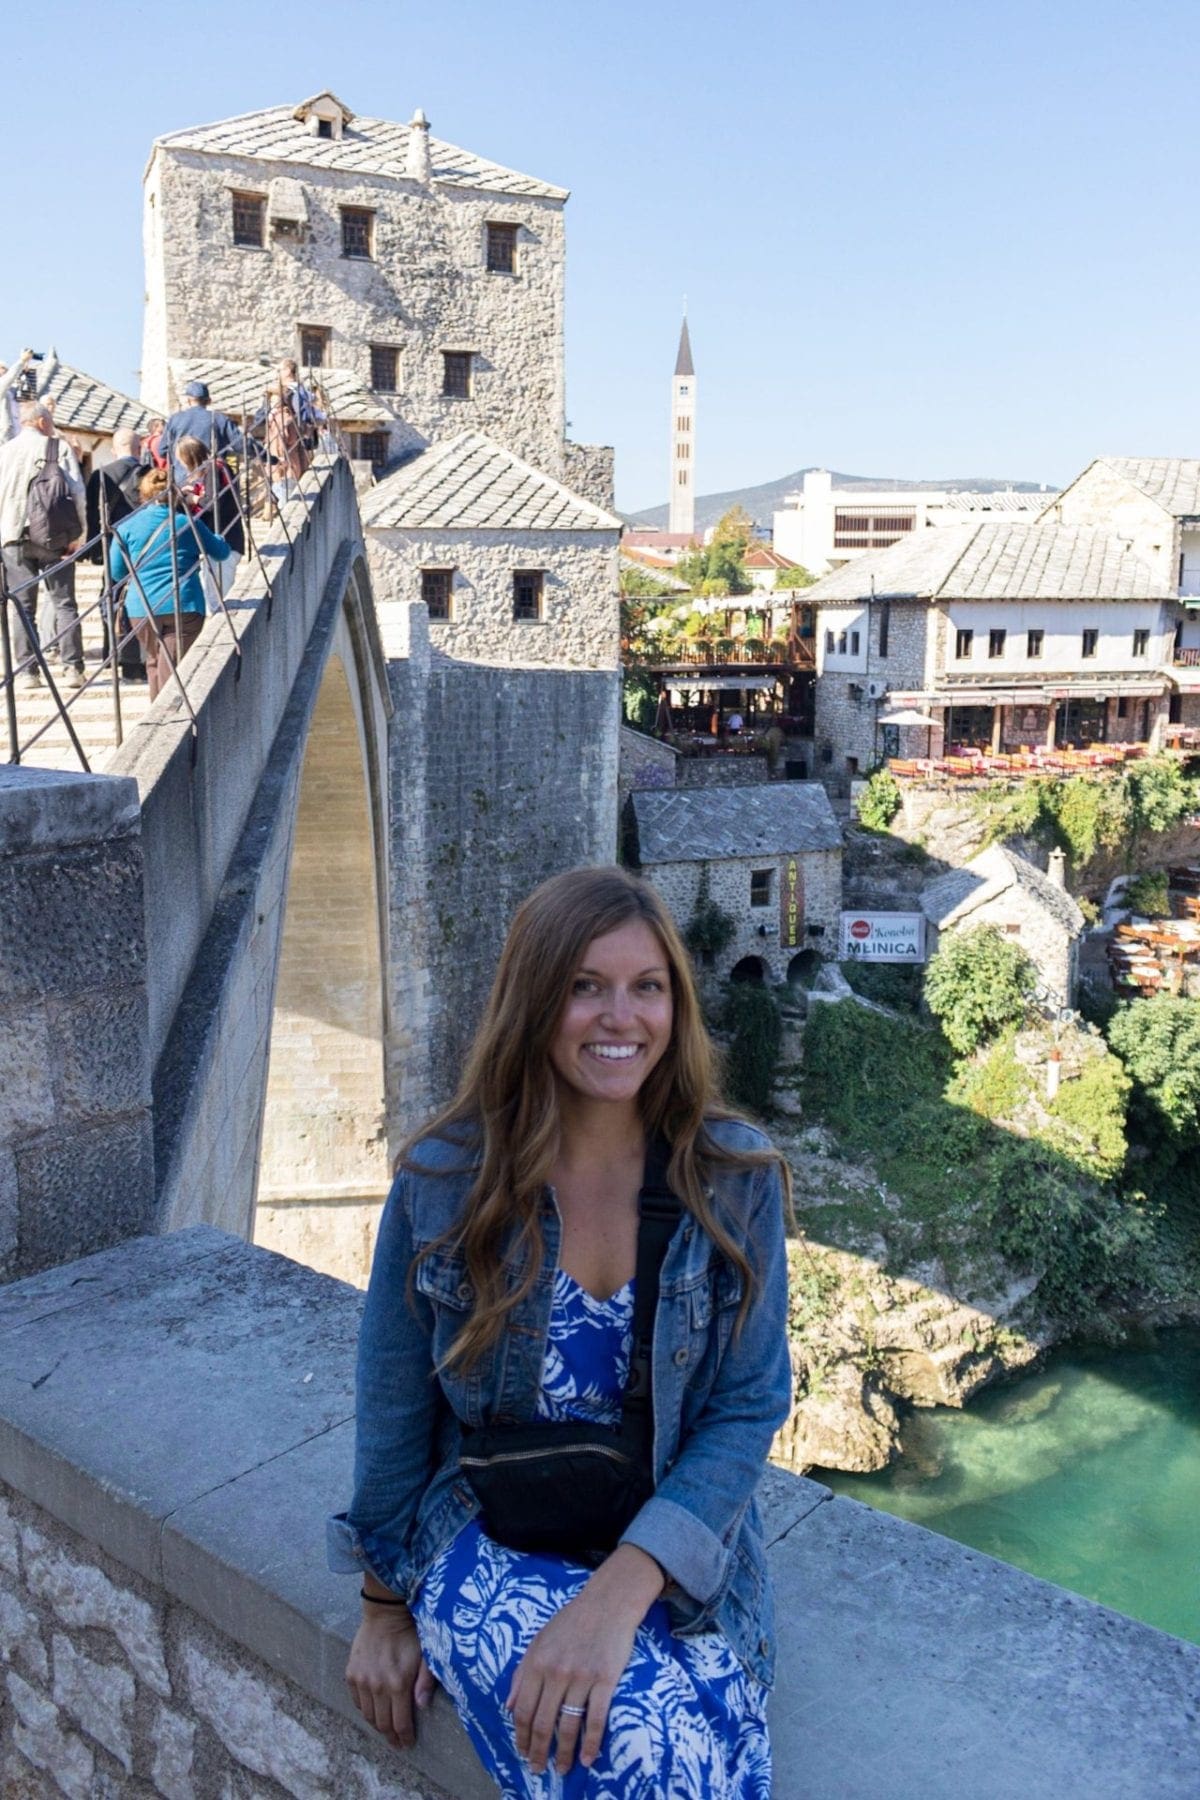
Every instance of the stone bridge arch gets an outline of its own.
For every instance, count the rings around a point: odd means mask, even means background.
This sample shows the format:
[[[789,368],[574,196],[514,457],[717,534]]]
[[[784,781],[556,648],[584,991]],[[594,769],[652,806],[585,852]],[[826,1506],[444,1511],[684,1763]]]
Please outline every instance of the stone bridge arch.
[[[253,1236],[256,1242],[342,1278],[365,1283],[379,1210],[389,1183],[385,1082],[387,886],[385,761],[371,705],[369,660],[350,625],[354,614],[342,608],[311,712],[296,798],[267,1060]],[[361,564],[352,580],[365,585]]]

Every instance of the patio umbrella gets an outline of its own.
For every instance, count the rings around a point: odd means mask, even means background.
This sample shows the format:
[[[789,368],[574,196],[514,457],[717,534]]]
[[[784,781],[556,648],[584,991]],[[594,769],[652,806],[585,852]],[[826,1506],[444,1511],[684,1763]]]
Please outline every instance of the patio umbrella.
[[[880,714],[877,722],[881,725],[910,726],[924,725],[927,729],[926,758],[931,756],[932,729],[937,722],[933,717],[913,707],[908,706]]]

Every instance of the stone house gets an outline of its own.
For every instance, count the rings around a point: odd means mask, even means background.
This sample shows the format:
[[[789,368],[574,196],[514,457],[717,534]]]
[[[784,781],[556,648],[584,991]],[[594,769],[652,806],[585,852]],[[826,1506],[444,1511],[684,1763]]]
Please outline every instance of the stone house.
[[[1045,1000],[1058,1007],[1073,1007],[1077,988],[1079,943],[1086,922],[1075,900],[1066,892],[1062,852],[1052,852],[1049,874],[1012,849],[998,844],[988,847],[962,868],[954,869],[929,881],[921,891],[921,908],[928,922],[927,951],[932,957],[943,935],[989,924],[1018,942],[1039,970]]]
[[[1168,722],[1200,728],[1200,459],[1103,457],[1095,460],[1051,503],[1044,516],[1069,524],[1100,524],[1128,539],[1139,556],[1159,567],[1177,602],[1167,613],[1171,636],[1163,666],[1169,682]]]
[[[85,470],[110,459],[112,436],[119,429],[142,430],[151,415],[138,401],[90,375],[62,361],[53,345],[49,347],[41,362],[27,365],[35,376],[37,397],[52,408],[57,428],[67,434]]]
[[[563,360],[564,190],[434,138],[422,112],[406,124],[358,116],[327,91],[295,105],[281,105],[165,135],[154,142],[144,179],[146,291],[141,393],[147,405],[166,411],[190,378],[206,379],[219,404],[238,412],[260,401],[265,381],[280,357],[292,355],[320,381],[355,453],[377,464],[467,429],[485,433],[553,475],[611,504],[611,452],[566,445]]]
[[[428,610],[430,647],[453,658],[483,664],[615,671],[618,666],[617,564],[620,521],[479,433],[465,432],[424,452],[377,484],[364,499],[362,511],[375,589],[385,621],[389,601],[422,601]]]
[[[1001,751],[1019,745],[1159,740],[1167,721],[1176,595],[1162,565],[1153,563],[1110,528],[1045,522],[971,524],[922,532],[825,575],[804,597],[817,608],[816,773],[838,789],[888,756],[939,755],[953,743]],[[887,712],[915,708],[924,722],[889,725]]]
[[[824,788],[817,782],[793,782],[727,789],[635,790],[630,797],[641,873],[661,893],[679,927],[686,930],[706,878],[711,899],[735,922],[733,938],[711,965],[713,977],[758,980],[779,984],[816,957],[836,957],[842,893],[842,835]]]

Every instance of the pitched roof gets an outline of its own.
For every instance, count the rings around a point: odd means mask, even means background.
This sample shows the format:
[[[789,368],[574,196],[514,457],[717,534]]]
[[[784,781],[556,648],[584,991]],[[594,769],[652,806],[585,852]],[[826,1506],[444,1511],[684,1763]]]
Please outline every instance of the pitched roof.
[[[931,600],[1138,599],[1173,597],[1174,591],[1153,567],[1134,553],[1127,542],[1100,526],[1070,526],[1052,522],[1003,521],[920,530],[887,549],[868,553],[821,578],[806,594],[811,603],[864,599],[873,592],[876,598],[922,598]]]
[[[620,521],[482,434],[468,431],[432,447],[381,481],[363,500],[363,523],[376,529],[467,528],[507,531],[552,530],[575,531],[620,531]]]
[[[275,378],[276,366],[265,366],[261,362],[210,358],[171,359],[170,370],[176,390],[180,395],[188,382],[199,380],[208,386],[213,407],[240,418],[245,410],[251,416],[262,403],[267,386]],[[356,371],[339,368],[322,368],[313,375],[320,386],[335,422],[378,424],[397,420],[400,414],[366,386]],[[307,371],[302,371],[302,379],[307,380]]]
[[[749,547],[743,558],[743,566],[748,569],[786,570],[800,568],[799,564],[766,545],[759,544]]]
[[[1133,458],[1104,456],[1098,460],[1119,474],[1175,517],[1200,517],[1200,459],[1164,458]]]
[[[679,375],[694,375],[694,368],[687,320],[685,316],[682,325],[674,374]]]
[[[146,423],[150,415],[140,402],[101,381],[62,362],[51,347],[43,363],[29,365],[37,371],[37,398],[53,403],[55,424],[60,428],[110,433],[120,428],[139,429]]]
[[[634,791],[631,799],[636,813],[641,864],[702,861],[840,849],[843,837],[824,788],[817,782],[780,782],[721,788]]]
[[[940,931],[960,922],[1016,885],[1029,893],[1058,924],[1073,937],[1082,932],[1086,921],[1075,900],[1024,856],[1004,845],[996,844],[988,847],[963,867],[950,870],[926,883],[920,894],[922,912]]]
[[[154,141],[165,148],[313,166],[353,174],[407,180],[410,125],[352,115],[340,138],[313,137],[292,106],[281,105],[167,134]],[[432,180],[448,185],[516,196],[566,201],[568,190],[520,173],[431,136],[429,143]]]

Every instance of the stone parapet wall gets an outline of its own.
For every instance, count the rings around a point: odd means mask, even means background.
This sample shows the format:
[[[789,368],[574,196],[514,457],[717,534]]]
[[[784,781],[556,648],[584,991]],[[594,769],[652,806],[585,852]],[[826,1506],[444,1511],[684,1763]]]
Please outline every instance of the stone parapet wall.
[[[494,1794],[443,1694],[436,1695],[413,1754],[395,1753],[353,1711],[342,1675],[358,1608],[355,1581],[324,1569],[323,1518],[348,1499],[353,1431],[352,1364],[361,1297],[341,1283],[206,1228],[131,1243],[0,1291],[0,1785],[16,1799],[227,1800],[281,1794],[307,1800],[486,1800]],[[1097,1795],[1194,1800],[1194,1696],[1200,1680],[1200,1650],[932,1534],[780,1471],[768,1471],[758,1493],[780,1634],[777,1682],[770,1709],[777,1800],[873,1795],[939,1800],[1094,1800]]]
[[[677,785],[681,787],[731,787],[766,782],[769,778],[769,765],[766,755],[747,754],[738,756],[681,757],[678,768]]]
[[[564,457],[562,479],[566,486],[606,510],[611,511],[615,508],[615,452],[612,446],[583,445],[567,440],[563,446]]]
[[[111,1244],[148,1227],[154,1205],[143,853],[137,789],[132,780],[13,767],[0,768],[0,1185],[0,1282]]]

